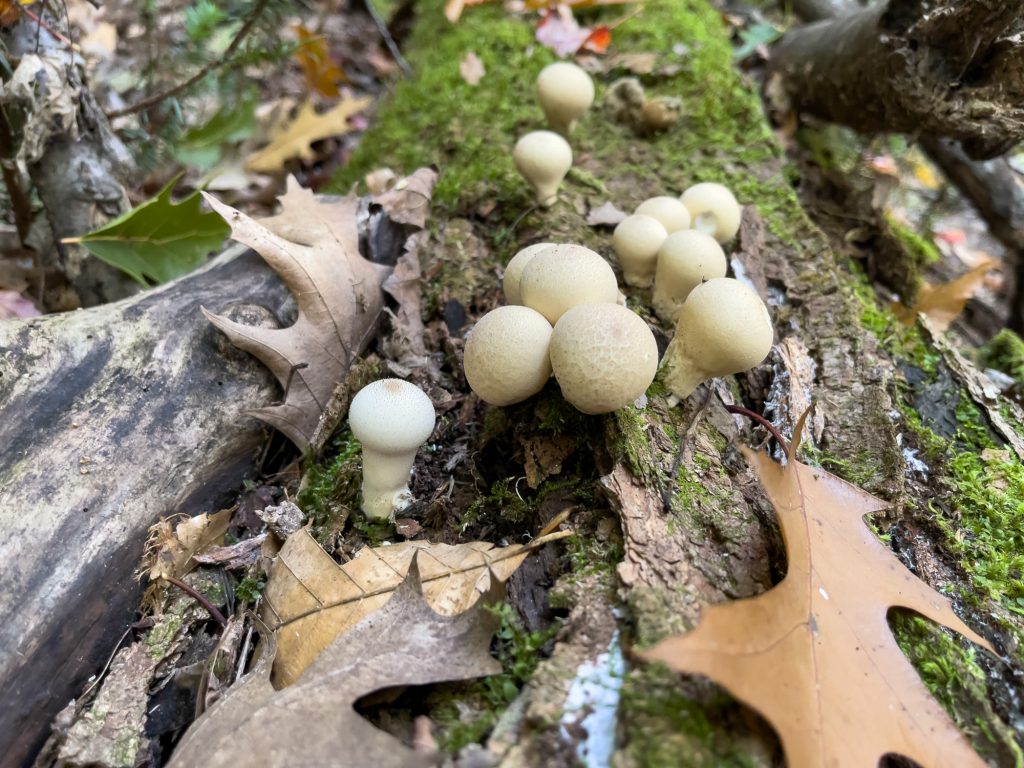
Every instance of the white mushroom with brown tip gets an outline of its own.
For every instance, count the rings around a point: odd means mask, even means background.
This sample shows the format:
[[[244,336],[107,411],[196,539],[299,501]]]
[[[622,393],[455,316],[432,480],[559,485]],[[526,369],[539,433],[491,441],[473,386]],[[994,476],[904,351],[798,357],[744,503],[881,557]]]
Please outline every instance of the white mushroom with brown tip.
[[[732,192],[726,187],[717,183],[706,182],[693,185],[684,192],[680,199],[689,211],[693,228],[711,235],[720,243],[725,243],[732,239],[739,230],[741,218],[741,208]]]
[[[631,286],[646,287],[651,285],[655,270],[658,251],[668,235],[665,227],[656,219],[650,216],[638,213],[628,217],[617,225],[613,234],[613,245],[626,283]]]
[[[555,324],[565,312],[576,305],[588,303],[616,303],[619,295],[618,286],[613,269],[599,254],[583,246],[572,244],[559,244],[538,253],[529,261],[522,273],[519,285],[520,297],[523,304],[541,313],[551,324]]]
[[[550,350],[552,368],[564,398],[579,410],[588,414],[607,413],[632,404],[644,393],[654,379],[658,365],[658,348],[652,333],[643,319],[629,309],[617,304],[583,304],[568,310],[558,321],[552,334]]]
[[[555,245],[554,243],[541,242],[525,247],[515,254],[506,267],[503,278],[503,291],[508,304],[522,304],[519,285],[523,271],[529,262],[539,253]]]
[[[363,463],[362,508],[367,517],[387,518],[411,504],[412,496],[408,483],[418,449],[429,437],[435,425],[435,410],[429,398],[420,388],[404,380],[391,378],[375,381],[362,389],[353,397],[349,411],[349,424],[353,434],[361,442]]]
[[[662,364],[665,371],[665,385],[678,398],[687,398],[702,381],[745,371],[761,363],[771,351],[774,333],[768,309],[755,291],[735,279],[718,277],[693,288],[679,312],[675,336],[666,351]]]
[[[493,405],[504,406],[523,401],[540,391],[552,375],[548,349],[553,327],[541,314],[526,306],[504,306],[493,310],[479,319],[467,337],[464,352],[464,372],[471,389],[484,401]]]
[[[538,99],[551,129],[566,136],[570,133],[577,119],[582,116],[593,103],[595,94],[594,84],[588,73],[578,66],[569,62],[557,62],[546,66],[540,73],[536,82]]]
[[[690,228],[691,219],[689,211],[679,198],[667,196],[657,196],[646,200],[637,207],[635,213],[650,216],[658,220],[665,228],[668,234]]]
[[[572,165],[573,159],[571,148],[564,138],[558,134],[550,131],[534,131],[521,137],[513,150],[513,160],[519,172],[535,190],[538,204],[543,207],[550,207],[556,201],[559,186]]]
[[[690,292],[704,281],[726,276],[727,260],[720,244],[710,235],[694,230],[681,230],[668,236],[658,252],[652,299],[652,306],[660,319],[667,323],[672,323]]]

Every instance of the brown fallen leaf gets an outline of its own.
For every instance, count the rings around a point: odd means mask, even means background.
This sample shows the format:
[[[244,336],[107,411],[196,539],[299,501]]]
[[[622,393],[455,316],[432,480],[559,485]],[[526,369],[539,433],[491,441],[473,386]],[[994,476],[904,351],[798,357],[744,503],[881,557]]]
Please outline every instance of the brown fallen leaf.
[[[196,562],[205,565],[220,565],[229,570],[244,568],[258,561],[261,553],[261,549],[267,534],[264,533],[258,536],[240,541],[230,546],[213,546],[206,548],[203,552],[196,554],[194,558]]]
[[[263,618],[271,629],[277,629],[279,649],[274,668],[274,685],[289,686],[336,637],[388,602],[393,591],[402,583],[414,560],[418,560],[425,599],[433,609],[448,617],[466,611],[487,588],[492,577],[502,582],[508,579],[534,548],[568,534],[554,534],[536,539],[531,544],[498,548],[488,542],[475,542],[453,545],[416,541],[360,550],[352,560],[340,566],[317,544],[306,528],[287,539],[273,566],[264,594]]]
[[[940,332],[944,332],[963,310],[967,302],[981,287],[988,272],[1000,265],[994,260],[986,259],[963,275],[949,282],[937,285],[924,284],[919,290],[917,300],[913,307],[908,308],[897,302],[892,305],[893,312],[906,325],[912,325],[920,313],[926,315]]]
[[[640,655],[648,661],[660,661],[681,672],[704,674],[762,713],[779,734],[789,765],[795,768],[875,766],[885,753],[901,754],[925,766],[981,767],[985,765],[925,687],[896,642],[885,619],[891,607],[908,608],[957,631],[989,651],[993,648],[953,614],[949,601],[912,575],[866,526],[863,516],[884,509],[887,503],[830,474],[796,461],[795,448],[784,468],[767,455],[744,449],[745,456],[759,477],[778,514],[788,555],[788,574],[776,587],[754,598],[709,607],[694,631],[670,637]],[[793,443],[797,444],[804,420],[800,420]]]
[[[240,766],[318,766],[359,765],[389,768],[433,765],[432,760],[407,748],[398,739],[374,727],[354,710],[353,703],[367,694],[390,687],[469,679],[498,673],[501,667],[488,653],[498,617],[482,608],[502,597],[498,580],[488,579],[481,598],[457,617],[436,614],[424,596],[416,560],[409,563],[408,574],[383,605],[332,642],[292,687],[275,691],[269,680],[274,650],[273,634],[268,635],[256,669],[190,727],[172,757],[169,768],[236,768]],[[278,632],[279,640],[291,632]]]
[[[349,81],[346,75],[329,54],[326,37],[312,32],[300,24],[294,24],[294,29],[299,39],[299,44],[292,56],[301,65],[307,85],[322,96],[329,98],[337,98],[340,94],[339,86]]]
[[[487,72],[483,63],[474,52],[468,52],[460,63],[459,68],[460,75],[465,82],[472,86],[478,85]]]
[[[318,115],[311,101],[303,104],[294,120],[287,123],[276,132],[270,143],[249,157],[245,164],[248,170],[259,173],[271,173],[280,171],[288,160],[298,158],[307,162],[313,159],[312,145],[315,141],[347,133],[352,129],[347,120],[371,104],[373,100],[369,97],[355,98],[346,96],[328,112]]]
[[[227,509],[211,515],[205,513],[181,520],[175,524],[175,518],[163,519],[150,528],[140,569],[148,573],[149,580],[153,582],[169,577],[179,578],[194,567],[194,556],[208,547],[222,542],[231,520],[233,509]]]
[[[384,303],[380,287],[391,270],[360,257],[356,219],[357,200],[353,194],[335,202],[323,202],[290,177],[285,195],[280,199],[282,210],[277,216],[257,221],[205,194],[206,200],[231,226],[233,238],[257,251],[278,272],[296,298],[300,310],[294,325],[280,329],[246,326],[203,310],[204,314],[240,348],[257,356],[273,373],[286,393],[283,403],[250,411],[282,432],[303,451],[307,447],[336,383],[343,378],[352,360],[368,342]]]

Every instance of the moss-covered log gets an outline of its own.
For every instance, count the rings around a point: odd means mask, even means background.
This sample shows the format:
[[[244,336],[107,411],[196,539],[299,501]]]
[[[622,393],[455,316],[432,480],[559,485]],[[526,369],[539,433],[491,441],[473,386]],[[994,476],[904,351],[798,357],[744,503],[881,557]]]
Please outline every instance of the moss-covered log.
[[[682,117],[669,131],[641,136],[599,106],[583,117],[572,138],[576,162],[555,208],[533,211],[529,191],[515,173],[510,152],[517,136],[544,125],[532,95],[532,79],[554,57],[535,42],[530,24],[493,6],[468,8],[456,27],[445,21],[439,0],[422,0],[407,53],[417,77],[398,84],[336,188],[344,189],[378,165],[406,170],[431,162],[441,168],[430,243],[423,251],[426,332],[439,373],[432,381],[463,403],[441,433],[460,437],[462,453],[421,460],[424,477],[437,464],[452,478],[430,498],[428,518],[464,535],[519,535],[569,505],[576,534],[563,558],[564,571],[548,598],[568,615],[549,659],[543,660],[511,708],[486,695],[478,703],[496,725],[490,744],[509,765],[572,765],[587,738],[586,728],[565,727],[567,693],[582,662],[613,656],[620,644],[647,643],[693,626],[708,603],[758,594],[777,580],[786,567],[773,517],[735,448],[752,436],[725,412],[718,399],[736,399],[765,412],[786,432],[807,405],[813,406],[805,458],[892,501],[892,516],[873,523],[913,571],[953,598],[968,622],[1010,659],[1008,664],[979,655],[961,639],[923,623],[895,620],[895,630],[927,683],[982,754],[1000,765],[1021,762],[1018,687],[1023,635],[1020,495],[1024,472],[929,338],[917,329],[903,329],[877,304],[871,286],[837,259],[828,239],[806,216],[793,189],[795,170],[784,161],[752,88],[733,70],[731,46],[719,15],[705,0],[654,0],[614,32],[613,52],[655,53],[658,61],[641,80],[648,97],[679,99]],[[459,366],[460,337],[472,320],[498,303],[501,267],[522,245],[543,240],[572,240],[611,256],[609,231],[585,225],[586,212],[609,200],[625,211],[653,194],[677,194],[694,181],[724,181],[749,205],[731,261],[769,300],[779,342],[768,362],[746,376],[706,387],[675,408],[656,381],[645,406],[602,417],[583,417],[561,402],[554,385],[532,401],[505,409],[485,407],[469,394]],[[707,682],[670,675],[656,668],[629,667],[623,680],[615,746],[619,765],[771,765],[779,749],[768,726]],[[663,342],[672,333],[651,315],[646,293],[629,291],[629,305],[645,317]],[[488,71],[479,86],[470,86],[459,75],[459,63],[473,51]],[[612,59],[597,68],[599,102],[622,74]],[[558,444],[560,461],[544,463],[544,451]]]

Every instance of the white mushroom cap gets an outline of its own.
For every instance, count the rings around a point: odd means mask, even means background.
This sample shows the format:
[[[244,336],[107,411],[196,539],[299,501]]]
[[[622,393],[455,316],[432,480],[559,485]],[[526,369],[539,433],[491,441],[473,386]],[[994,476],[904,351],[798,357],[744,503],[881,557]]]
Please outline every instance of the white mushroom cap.
[[[666,239],[658,253],[652,300],[652,305],[658,317],[667,323],[674,321],[679,310],[690,292],[703,281],[726,276],[727,262],[723,249],[711,235],[694,230],[682,230],[672,234]]]
[[[464,371],[470,387],[482,400],[493,405],[502,406],[520,402],[539,392],[550,378],[552,371],[548,353],[552,326],[541,314],[526,306],[502,306],[488,313],[479,319],[467,337],[464,352]]]
[[[607,413],[631,404],[644,393],[654,379],[658,365],[658,350],[654,336],[643,319],[630,310],[617,304],[583,304],[570,309],[557,322],[551,338],[551,364],[564,398],[582,412],[589,414]]]
[[[681,196],[681,202],[689,209],[693,228],[710,234],[720,243],[725,243],[732,239],[739,230],[741,218],[741,207],[730,190],[721,184],[707,182],[694,185],[687,189]]]
[[[679,312],[675,336],[667,349],[663,362],[666,386],[679,398],[687,398],[702,381],[747,370],[761,363],[771,350],[774,332],[767,308],[755,291],[735,279],[718,277],[693,288]]]
[[[519,288],[522,303],[537,311],[553,324],[571,307],[586,303],[615,303],[618,299],[618,286],[613,269],[599,254],[583,246],[572,244],[560,244],[544,250],[534,256],[522,272]]]
[[[552,130],[567,136],[572,129],[574,122],[585,113],[594,101],[595,91],[593,82],[588,73],[578,66],[569,62],[558,62],[546,66],[540,73],[537,79],[537,91],[538,99]]]
[[[665,227],[655,218],[642,214],[635,214],[626,218],[616,226],[613,235],[613,245],[626,283],[633,286],[644,287],[650,286],[654,275],[658,251],[668,235]]]
[[[503,278],[503,289],[507,304],[522,304],[519,285],[522,273],[526,266],[536,254],[554,245],[554,243],[543,242],[528,246],[516,253],[506,266]]]
[[[536,191],[538,204],[544,207],[550,207],[556,200],[559,186],[572,165],[573,159],[571,148],[564,138],[558,134],[550,131],[534,131],[521,137],[513,150],[513,158],[518,171]]]
[[[659,196],[647,199],[637,207],[635,213],[650,216],[658,220],[665,228],[668,234],[689,228],[691,219],[689,211],[680,199],[669,196]]]
[[[403,509],[411,502],[412,496],[407,484],[418,449],[429,437],[435,425],[435,410],[430,400],[420,388],[404,380],[391,378],[375,381],[362,389],[352,398],[348,419],[353,435],[362,443],[363,465],[363,511],[370,517],[390,517],[395,510]]]

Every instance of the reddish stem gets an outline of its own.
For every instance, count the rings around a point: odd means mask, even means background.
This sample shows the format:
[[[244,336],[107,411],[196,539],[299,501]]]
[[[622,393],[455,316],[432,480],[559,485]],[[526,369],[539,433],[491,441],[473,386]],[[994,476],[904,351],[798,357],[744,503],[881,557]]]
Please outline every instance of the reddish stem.
[[[789,456],[789,448],[788,444],[776,427],[768,420],[764,416],[742,406],[725,404],[725,409],[731,413],[741,415],[749,418],[759,423],[773,436],[785,455]]]
[[[228,623],[222,613],[211,603],[207,597],[184,582],[172,576],[164,576],[163,578],[189,595],[197,601],[210,615],[215,620],[223,627]]]

